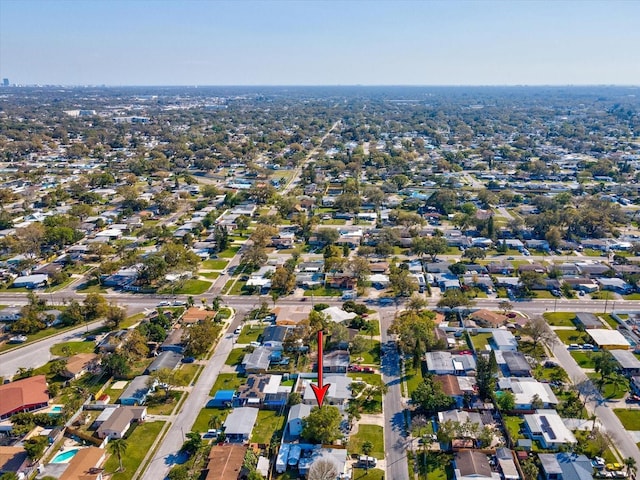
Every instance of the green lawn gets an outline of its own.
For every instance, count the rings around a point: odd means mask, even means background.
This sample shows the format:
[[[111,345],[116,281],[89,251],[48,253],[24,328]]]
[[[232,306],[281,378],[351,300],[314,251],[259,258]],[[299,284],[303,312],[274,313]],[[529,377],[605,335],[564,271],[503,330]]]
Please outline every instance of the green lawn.
[[[640,410],[630,409],[614,409],[614,412],[618,417],[626,430],[636,431],[640,430]]]
[[[590,436],[590,431],[577,431],[574,433],[578,443],[581,447],[581,452],[591,458],[599,455],[599,446]],[[606,462],[609,463],[617,462],[616,458],[611,451],[609,447],[602,455]]]
[[[617,329],[619,324],[618,323],[610,314],[606,314],[602,313],[604,314],[598,314],[597,316],[601,318],[613,329]]]
[[[362,454],[362,446],[364,442],[368,441],[373,444],[373,449],[370,455],[379,459],[384,459],[384,444],[383,427],[375,425],[363,425],[359,425],[357,434],[350,437],[348,445],[348,450],[350,454]]]
[[[225,284],[221,292],[224,296],[224,294],[229,294],[229,292],[231,289],[235,281],[234,279],[229,279]]]
[[[601,385],[600,379],[600,375],[596,373],[588,373],[587,375],[592,381],[595,386],[600,389],[602,396],[608,399],[619,399],[623,398],[628,391],[628,386],[626,387],[619,385],[618,386],[608,381]]]
[[[414,461],[418,463],[419,478],[427,478],[430,480],[450,480],[454,478],[452,463],[452,455],[441,452],[431,452],[419,452],[416,456],[415,460],[411,460],[410,464],[410,468],[412,468]]]
[[[640,300],[640,293],[631,293],[633,294],[623,295],[623,298],[626,300]]]
[[[520,417],[514,416],[504,416],[503,418],[505,426],[511,438],[514,442],[521,438],[525,437],[520,433],[522,425],[524,424],[524,419]]]
[[[383,384],[382,379],[380,374],[376,374],[356,372],[350,372],[346,375],[354,380],[358,378],[370,385],[375,386],[382,386]]]
[[[580,367],[590,369],[596,368],[594,362],[592,358],[593,352],[571,351],[570,354],[576,361]]]
[[[312,296],[341,296],[343,292],[339,289],[331,288],[326,288],[322,288],[305,290],[303,295],[307,297]]]
[[[214,280],[218,278],[220,275],[220,273],[218,272],[200,272],[199,275],[204,277],[208,279]]]
[[[194,381],[197,374],[201,365],[195,364],[187,364],[183,363],[178,370],[179,375],[183,378],[187,379],[190,383]]]
[[[245,281],[238,280],[233,285],[228,293],[231,295],[249,295],[249,292],[245,290],[245,287],[247,282]]]
[[[226,365],[230,365],[234,366],[240,364],[245,354],[245,352],[243,348],[234,348],[230,353],[225,363]]]
[[[535,290],[531,292],[533,294],[533,298],[544,299],[551,299],[558,298],[553,296],[551,292],[546,290]]]
[[[245,325],[242,330],[242,331],[237,340],[237,343],[242,344],[247,344],[253,341],[257,341],[259,337],[264,331],[265,327],[256,325]]]
[[[385,471],[375,468],[369,469],[368,471],[364,469],[358,468],[354,468],[353,473],[351,478],[354,480],[364,479],[365,480],[383,480]],[[430,477],[430,480],[434,478]]]
[[[180,288],[175,290],[174,294],[193,295],[197,295],[205,293],[211,286],[212,282],[207,281],[203,280],[193,279],[187,279],[184,283]]]
[[[369,365],[380,365],[380,342],[376,340],[371,341],[370,339],[366,339],[369,346],[367,351],[360,353],[351,355],[351,361]]]
[[[406,364],[405,374],[404,379],[407,384],[408,393],[410,394],[422,383],[423,379],[422,371],[420,367],[416,368],[418,369],[413,368],[412,361],[413,360],[409,359]]]
[[[573,320],[575,317],[575,313],[569,312],[548,312],[543,314],[543,316],[549,325],[554,326],[571,327],[575,327]]]
[[[574,343],[584,343],[584,336],[589,337],[586,333],[575,330],[554,330],[558,337],[563,343],[568,345]]]
[[[65,342],[53,345],[50,349],[52,355],[61,356],[73,355],[81,353],[93,353],[96,347],[95,343],[90,341],[85,341],[75,342],[71,342]],[[68,348],[68,354],[66,351]]]
[[[218,254],[218,257],[225,258],[233,258],[239,250],[241,246],[232,246]]]
[[[157,415],[170,415],[184,393],[181,391],[171,391],[168,400],[165,396],[165,392],[161,390],[160,392],[148,398],[147,405],[148,414]]]
[[[144,313],[139,313],[128,317],[120,324],[119,328],[124,329],[128,328],[136,324],[146,317]]]
[[[90,281],[83,283],[78,286],[77,291],[84,293],[107,293],[107,289],[98,284],[97,280],[90,280]]]
[[[210,270],[222,270],[228,265],[229,261],[225,260],[215,260],[212,259],[204,261],[201,265],[202,270],[203,269]]]
[[[138,425],[126,440],[127,446],[126,454],[122,458],[124,471],[115,473],[110,478],[114,480],[128,480],[132,478],[136,470],[142,462],[150,449],[155,439],[160,432],[165,422],[145,422]],[[106,472],[115,472],[119,467],[117,456],[111,455],[105,465]]]
[[[220,373],[216,381],[211,390],[210,395],[213,397],[218,390],[236,390],[245,383],[245,379],[240,377],[235,374],[224,373]]]
[[[258,413],[258,417],[251,436],[251,442],[268,445],[274,433],[278,431],[282,430],[287,416],[276,414],[279,412],[267,410],[260,410]]]
[[[208,408],[204,408],[200,410],[200,411],[193,425],[191,430],[195,432],[199,432],[203,433],[210,429],[209,424],[211,417],[217,417],[220,427],[231,410],[229,409]]]
[[[469,335],[472,343],[476,351],[484,351],[486,345],[489,345],[489,341],[492,337],[492,333],[479,333],[476,335]]]
[[[77,325],[68,327],[60,326],[46,328],[37,332],[33,334],[29,334],[27,341],[21,344],[12,344],[6,343],[0,347],[0,353],[5,351],[10,350],[24,346],[34,342],[48,337],[54,335],[56,335],[65,331],[82,326],[83,325]]]

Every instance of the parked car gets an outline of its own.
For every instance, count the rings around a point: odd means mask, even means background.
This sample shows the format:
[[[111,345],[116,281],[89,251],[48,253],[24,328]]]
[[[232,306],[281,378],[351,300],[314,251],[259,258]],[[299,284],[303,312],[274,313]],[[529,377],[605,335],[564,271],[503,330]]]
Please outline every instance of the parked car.
[[[619,463],[615,462],[617,463],[610,463],[606,464],[606,466],[607,470],[612,471],[619,471],[623,469],[623,465]]]
[[[185,357],[182,359],[182,363],[193,363],[195,362],[195,358],[193,357]]]
[[[238,327],[234,330],[234,334],[239,335],[242,331],[242,327]]]
[[[23,335],[19,335],[12,337],[9,339],[9,343],[23,343],[27,341],[27,336]]]

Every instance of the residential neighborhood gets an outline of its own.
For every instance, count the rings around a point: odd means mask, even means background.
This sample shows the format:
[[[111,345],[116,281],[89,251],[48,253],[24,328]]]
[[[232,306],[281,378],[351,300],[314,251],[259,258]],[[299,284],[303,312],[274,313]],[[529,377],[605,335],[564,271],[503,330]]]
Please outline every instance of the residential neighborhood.
[[[626,87],[558,90],[550,87],[465,91],[454,89],[347,89],[213,88],[157,90],[152,96],[135,89],[3,87],[0,91],[0,393],[0,477],[27,479],[304,479],[573,480],[635,478],[640,457],[640,192],[637,187],[640,156],[638,101]],[[325,386],[327,391],[320,406],[315,388]]]

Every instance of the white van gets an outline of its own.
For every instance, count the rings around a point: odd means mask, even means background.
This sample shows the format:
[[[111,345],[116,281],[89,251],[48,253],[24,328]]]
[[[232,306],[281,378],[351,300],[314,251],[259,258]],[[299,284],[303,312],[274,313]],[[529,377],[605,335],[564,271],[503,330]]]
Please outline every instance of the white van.
[[[376,467],[377,463],[377,459],[374,457],[362,455],[358,457],[358,466],[363,467],[373,468]]]

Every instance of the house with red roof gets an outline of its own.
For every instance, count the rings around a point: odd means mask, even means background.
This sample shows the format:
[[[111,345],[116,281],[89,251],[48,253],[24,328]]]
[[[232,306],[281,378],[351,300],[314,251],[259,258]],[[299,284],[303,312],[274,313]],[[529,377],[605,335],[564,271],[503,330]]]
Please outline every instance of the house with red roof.
[[[17,413],[35,411],[47,407],[49,402],[48,386],[44,375],[40,375],[5,384],[0,386],[0,420],[6,419]]]

